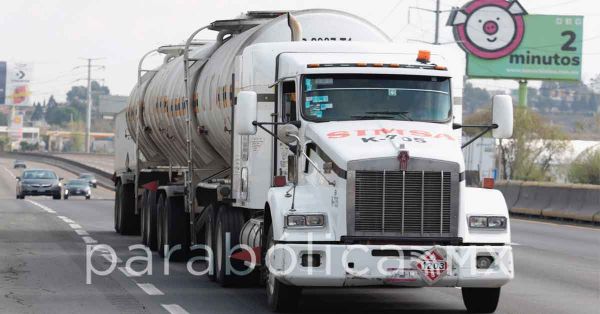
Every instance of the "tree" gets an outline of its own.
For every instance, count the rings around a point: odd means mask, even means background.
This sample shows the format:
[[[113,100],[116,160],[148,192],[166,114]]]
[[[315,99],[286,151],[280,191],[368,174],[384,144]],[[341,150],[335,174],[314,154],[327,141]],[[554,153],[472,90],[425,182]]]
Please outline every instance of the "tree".
[[[87,109],[87,87],[83,86],[72,86],[70,91],[67,92],[67,105],[76,108],[79,112],[81,117],[85,117]],[[91,81],[92,97],[92,103],[94,107],[97,107],[99,102],[99,95],[109,95],[110,91],[108,87],[100,85],[97,81]]]
[[[491,96],[489,92],[485,89],[475,87],[470,83],[466,83],[464,88],[463,95],[463,103],[465,112],[474,112],[479,108],[485,105],[490,103]]]
[[[577,157],[572,163],[569,168],[568,177],[570,182],[574,183],[591,184],[600,184],[600,146],[596,146],[587,149],[577,156]]]
[[[42,105],[40,103],[36,103],[38,104],[34,105],[34,109],[30,119],[32,121],[38,121],[43,119],[44,117],[44,113]]]
[[[546,181],[551,179],[550,172],[550,167],[559,155],[567,151],[570,147],[567,134],[563,132],[560,127],[549,124],[543,117],[527,108],[519,107],[515,109],[514,128],[512,139],[503,141],[500,147],[500,160],[504,177],[507,179],[531,181]]]
[[[80,116],[79,112],[75,108],[69,107],[61,107],[55,106],[47,109],[46,114],[46,122],[49,124],[56,125],[65,126],[72,120],[79,120]]]

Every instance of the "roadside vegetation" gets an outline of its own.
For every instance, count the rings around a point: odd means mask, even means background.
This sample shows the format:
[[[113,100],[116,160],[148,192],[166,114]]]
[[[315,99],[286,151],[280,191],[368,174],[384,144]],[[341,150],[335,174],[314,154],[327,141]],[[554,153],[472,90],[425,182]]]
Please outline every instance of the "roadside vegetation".
[[[568,177],[570,182],[586,184],[593,184],[600,185],[600,146],[595,146],[584,151],[574,160],[569,169]]]

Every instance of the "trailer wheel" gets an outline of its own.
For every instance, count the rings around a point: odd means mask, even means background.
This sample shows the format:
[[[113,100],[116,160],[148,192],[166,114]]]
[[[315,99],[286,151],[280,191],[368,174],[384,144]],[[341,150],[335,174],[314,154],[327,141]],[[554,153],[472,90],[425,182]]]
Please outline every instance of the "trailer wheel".
[[[145,210],[145,221],[146,227],[145,229],[147,242],[146,245],[153,251],[157,250],[157,196],[157,191],[148,191],[148,192]]]
[[[170,254],[169,259],[175,261],[181,261],[185,259],[189,252],[190,241],[189,236],[190,232],[189,215],[185,212],[184,197],[167,197],[163,193],[164,200],[162,210],[162,233],[161,237],[162,245],[163,257],[167,257],[168,251],[176,246],[180,245],[180,248],[175,250]],[[167,246],[167,251],[165,251],[165,246]]]
[[[208,270],[208,277],[210,281],[216,281],[215,266],[215,243],[214,239],[215,233],[215,210],[213,204],[207,206],[206,211],[207,216],[204,228],[205,244],[212,252],[209,255],[207,251],[207,254],[211,259],[207,264]]]
[[[118,187],[119,190],[118,223],[117,227],[122,235],[135,235],[139,234],[140,230],[140,224],[139,218],[136,217],[135,213],[134,188],[134,184],[128,183],[130,184],[119,184]]]
[[[140,220],[140,228],[141,240],[142,244],[147,246],[148,245],[147,234],[146,229],[147,231],[147,226],[146,222],[148,201],[148,190],[144,189],[141,197]]]
[[[229,265],[237,271],[244,271],[245,267],[242,261],[234,260],[227,254],[231,248],[239,244],[239,235],[244,222],[243,212],[237,208],[221,205],[217,214],[215,236],[215,267],[216,281],[225,287],[238,282],[240,276],[236,276],[235,271],[229,268]],[[227,243],[227,237],[229,237],[229,243]]]
[[[157,234],[157,251],[160,257],[165,257],[163,233],[164,224],[164,220],[165,194],[160,192],[157,202],[157,218],[156,222]]]
[[[498,304],[501,288],[469,288],[463,287],[462,292],[463,300],[468,312],[471,313],[491,313],[495,312]]]
[[[280,281],[271,273],[270,273],[267,266],[267,281],[266,285],[268,305],[274,312],[290,312],[297,309],[301,293],[301,287],[293,286],[285,284]],[[267,248],[269,249],[274,246],[273,233],[272,227],[271,225],[267,238]]]
[[[120,225],[119,221],[120,213],[120,206],[121,200],[120,202],[121,194],[121,181],[118,181],[115,188],[114,210],[114,228],[117,233],[120,233]]]

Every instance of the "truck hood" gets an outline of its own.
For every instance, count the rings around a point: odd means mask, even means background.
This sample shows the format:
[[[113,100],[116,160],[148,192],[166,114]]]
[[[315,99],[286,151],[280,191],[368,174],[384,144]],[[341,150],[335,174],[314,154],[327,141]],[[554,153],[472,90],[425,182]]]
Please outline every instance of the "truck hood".
[[[305,136],[311,140],[340,167],[346,169],[349,161],[380,158],[398,157],[400,149],[408,151],[411,158],[423,158],[454,162],[459,163],[461,171],[465,168],[460,145],[460,140],[447,124],[406,121],[374,120],[366,120],[364,121],[344,121],[317,123],[310,123],[307,127]]]

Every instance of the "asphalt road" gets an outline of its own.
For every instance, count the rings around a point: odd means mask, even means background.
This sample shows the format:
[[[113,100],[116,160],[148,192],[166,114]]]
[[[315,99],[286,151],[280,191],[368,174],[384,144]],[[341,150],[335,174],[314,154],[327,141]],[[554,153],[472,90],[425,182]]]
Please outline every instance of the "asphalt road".
[[[30,197],[25,200],[15,200],[13,170],[0,170],[0,313],[187,313],[269,313],[263,288],[253,287],[221,288],[204,277],[194,276],[187,271],[185,263],[170,263],[169,275],[164,275],[164,263],[155,253],[152,257],[153,275],[133,276],[122,269],[132,256],[141,254],[141,250],[129,251],[128,246],[140,243],[137,236],[118,236],[113,230],[113,200],[86,200],[56,201],[42,197]],[[516,275],[515,280],[503,288],[498,313],[600,313],[600,229],[512,219]],[[459,289],[451,288],[413,289],[305,289],[299,311],[304,313],[465,313]],[[92,275],[90,285],[86,284],[86,242],[111,245],[121,260],[114,272],[104,276]],[[111,264],[97,251],[90,259],[93,266],[102,271]],[[147,263],[138,261],[132,263],[134,269],[141,270]],[[0,159],[0,167],[7,167],[8,161]],[[195,263],[196,270],[200,270],[203,265]]]

